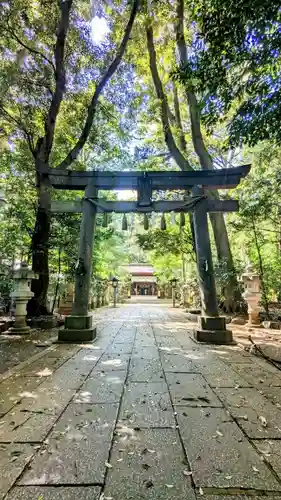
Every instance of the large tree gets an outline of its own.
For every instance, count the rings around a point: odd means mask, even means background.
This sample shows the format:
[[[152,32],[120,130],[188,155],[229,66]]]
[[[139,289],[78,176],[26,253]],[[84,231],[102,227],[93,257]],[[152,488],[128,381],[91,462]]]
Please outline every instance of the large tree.
[[[165,88],[161,80],[159,70],[159,60],[164,60],[165,43],[163,48],[163,37],[165,42],[163,33],[159,36],[159,21],[160,15],[155,3],[155,9],[147,13],[146,26],[146,34],[150,68],[160,109],[160,113],[165,142],[170,153],[181,170],[193,170],[194,166],[187,156],[186,143],[182,129],[180,111],[175,83],[172,88],[174,97],[174,115],[171,111],[167,94],[169,90],[170,82]],[[241,299],[240,290],[239,290],[225,222],[222,214],[210,214],[210,218],[213,229],[218,258],[222,266],[228,269],[228,279],[224,290],[225,300],[225,308],[230,310],[234,308],[236,303],[240,305]],[[189,114],[191,133],[191,140],[201,168],[205,170],[214,170],[214,161],[206,145],[201,126],[200,105],[192,81],[184,85],[186,104]],[[175,12],[172,5],[161,7],[168,10],[170,16],[174,21],[174,28],[170,35],[168,45],[173,39],[174,45],[174,59],[177,48],[179,68],[185,67],[187,60],[187,46],[184,29],[184,5],[183,0],[177,0]],[[218,192],[210,192],[208,196],[218,197]],[[174,125],[174,120],[179,134],[173,134]],[[158,41],[160,56],[156,54],[156,45]],[[154,29],[158,32],[157,41],[155,43]]]
[[[64,169],[74,165],[79,168],[79,155],[89,139],[94,145],[97,131],[92,128],[98,112],[99,99],[105,87],[118,68],[127,46],[139,5],[139,0],[134,0],[124,7],[121,1],[111,16],[117,26],[107,46],[97,50],[91,42],[89,23],[84,16],[89,2],[69,0],[42,0],[38,1],[15,0],[11,2],[2,2],[0,10],[1,50],[1,77],[0,82],[1,96],[0,107],[2,134],[9,139],[12,148],[19,137],[24,138],[29,148],[29,161],[33,163],[37,187],[38,203],[35,226],[32,237],[33,270],[40,276],[35,290],[39,305],[45,306],[49,279],[48,257],[50,228],[50,192],[45,173],[48,167]],[[128,20],[124,26],[128,6],[130,10]],[[59,126],[61,120],[65,124],[66,130]]]
[[[234,2],[230,0],[186,0],[194,28],[193,49],[179,73],[181,81],[186,84],[192,79],[198,90],[204,93],[203,115],[208,124],[212,125],[218,120],[225,119],[225,115],[229,112],[229,136],[232,144],[246,143],[253,145],[264,139],[280,141],[281,135],[280,121],[281,113],[280,101],[281,97],[280,75],[281,69],[280,49],[281,45],[281,19],[280,0],[254,0],[249,3],[242,0]]]

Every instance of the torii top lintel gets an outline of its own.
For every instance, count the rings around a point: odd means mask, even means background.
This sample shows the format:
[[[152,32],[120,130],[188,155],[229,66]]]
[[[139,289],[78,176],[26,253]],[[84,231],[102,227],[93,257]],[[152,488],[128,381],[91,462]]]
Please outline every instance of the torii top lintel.
[[[188,190],[195,186],[202,186],[211,189],[220,189],[236,187],[242,178],[246,177],[250,170],[251,165],[247,164],[238,167],[204,171],[201,170],[184,172],[180,171],[160,171],[162,172],[150,171],[145,172],[139,171],[122,172],[114,171],[83,171],[65,170],[47,169],[41,174],[49,179],[50,184],[57,189],[78,190],[82,190],[91,185],[103,190],[125,189],[140,190],[142,184],[149,185],[151,190]]]

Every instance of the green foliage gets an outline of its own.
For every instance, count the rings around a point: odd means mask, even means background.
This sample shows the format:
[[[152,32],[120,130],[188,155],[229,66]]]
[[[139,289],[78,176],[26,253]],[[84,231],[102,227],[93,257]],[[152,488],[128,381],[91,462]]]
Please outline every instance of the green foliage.
[[[254,0],[250,3],[241,1],[235,2],[228,0],[202,0],[196,1],[188,0],[187,4],[191,21],[195,21],[195,32],[189,64],[176,73],[177,77],[187,86],[192,84],[202,95],[201,105],[206,124],[211,125],[224,119],[227,113],[230,119],[229,130],[230,139],[233,144],[239,144],[243,141],[251,145],[257,144],[261,140],[275,139],[280,142],[280,98],[281,94],[280,79],[281,14],[279,1],[263,0]]]

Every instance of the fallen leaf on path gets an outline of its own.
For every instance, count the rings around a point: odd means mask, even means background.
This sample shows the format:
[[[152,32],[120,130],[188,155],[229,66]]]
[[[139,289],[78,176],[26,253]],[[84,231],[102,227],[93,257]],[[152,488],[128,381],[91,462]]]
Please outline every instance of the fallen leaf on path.
[[[263,427],[267,427],[267,421],[264,416],[259,416],[259,420],[261,424]]]

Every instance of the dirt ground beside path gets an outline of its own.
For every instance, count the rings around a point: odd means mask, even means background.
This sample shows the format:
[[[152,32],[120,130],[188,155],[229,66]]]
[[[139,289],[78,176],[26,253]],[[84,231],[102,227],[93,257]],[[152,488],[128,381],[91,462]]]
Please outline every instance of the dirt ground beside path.
[[[14,371],[12,375],[0,383],[0,500],[77,500],[178,500],[185,499],[231,500],[271,498],[281,499],[281,372],[264,360],[252,355],[239,346],[211,346],[198,344],[193,339],[184,312],[161,304],[127,304],[114,309],[102,309],[96,316],[98,335],[96,342],[85,345],[55,345],[47,347],[40,357]]]

